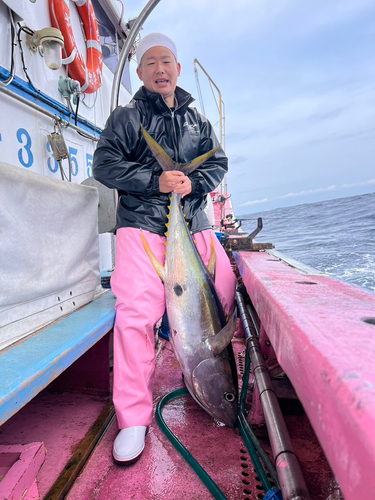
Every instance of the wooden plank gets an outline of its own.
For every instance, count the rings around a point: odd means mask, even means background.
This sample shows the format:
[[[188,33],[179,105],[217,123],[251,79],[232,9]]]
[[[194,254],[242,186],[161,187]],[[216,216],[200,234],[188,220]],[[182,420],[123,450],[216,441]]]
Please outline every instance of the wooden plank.
[[[0,425],[13,415],[108,332],[113,328],[115,314],[115,296],[111,293],[96,300],[57,323],[0,354]]]

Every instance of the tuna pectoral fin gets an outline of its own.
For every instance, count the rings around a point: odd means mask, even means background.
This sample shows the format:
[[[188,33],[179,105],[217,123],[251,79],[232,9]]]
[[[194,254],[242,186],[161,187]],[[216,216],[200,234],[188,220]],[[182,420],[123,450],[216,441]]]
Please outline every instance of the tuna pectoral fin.
[[[211,253],[209,262],[207,268],[214,282],[215,282],[216,266],[216,253],[213,239],[213,235],[211,233]]]
[[[222,330],[213,336],[206,339],[206,343],[209,347],[213,354],[217,356],[226,348],[231,341],[234,335],[236,328],[236,322],[237,318],[235,310],[231,317],[229,318],[228,322]]]
[[[148,133],[141,124],[141,129],[145,139],[153,154],[161,167],[165,171],[176,170],[177,168],[174,162],[166,152]]]
[[[215,148],[207,153],[204,154],[187,163],[180,167],[180,171],[182,171],[185,175],[189,175],[191,173],[198,167],[201,165],[217,152],[218,150],[221,146],[220,145]]]
[[[143,242],[145,250],[154,268],[162,281],[164,282],[164,268],[160,263],[157,258],[156,258],[148,245],[141,229],[141,235]]]

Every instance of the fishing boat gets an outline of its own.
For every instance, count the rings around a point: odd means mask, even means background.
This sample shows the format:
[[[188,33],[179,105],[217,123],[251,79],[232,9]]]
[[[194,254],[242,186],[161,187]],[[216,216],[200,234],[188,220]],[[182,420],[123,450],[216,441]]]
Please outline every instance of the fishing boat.
[[[121,3],[111,0],[41,1],[0,0],[0,108],[1,114],[0,149],[0,500],[71,499],[226,499],[233,500],[274,499],[351,500],[375,498],[372,475],[375,465],[375,376],[371,354],[374,350],[375,296],[369,292],[326,275],[279,253],[272,244],[254,241],[262,226],[261,218],[251,234],[243,233],[234,217],[226,188],[213,193],[213,226],[231,260],[238,282],[237,293],[238,327],[232,342],[239,382],[239,425],[234,429],[222,425],[205,412],[188,393],[164,324],[155,335],[157,362],[154,393],[155,417],[146,437],[146,449],[136,464],[126,467],[114,463],[111,450],[118,429],[111,397],[112,369],[112,338],[115,298],[110,289],[110,277],[115,265],[115,193],[97,184],[92,177],[92,159],[99,136],[112,109],[131,100],[129,61],[136,50],[140,29],[160,0],[150,0],[136,19],[126,19]]]

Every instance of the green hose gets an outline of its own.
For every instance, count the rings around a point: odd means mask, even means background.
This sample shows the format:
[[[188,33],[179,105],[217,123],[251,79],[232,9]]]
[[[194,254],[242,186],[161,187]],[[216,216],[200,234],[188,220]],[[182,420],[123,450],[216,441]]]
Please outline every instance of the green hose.
[[[265,470],[260,461],[259,456],[262,458],[264,464],[277,487],[279,486],[277,474],[271,461],[261,446],[246,419],[245,412],[245,407],[248,387],[250,368],[250,359],[246,352],[246,362],[239,407],[238,424],[240,432],[263,488],[266,493],[272,488]],[[162,414],[163,407],[171,401],[189,394],[188,389],[184,388],[173,391],[162,398],[158,404],[156,410],[156,419],[158,424],[162,431],[182,456],[189,464],[212,494],[216,500],[227,500],[227,498],[212,479],[172,432],[164,421]]]
[[[193,469],[212,494],[216,500],[228,500],[218,486],[189,452],[172,432],[163,419],[162,412],[163,407],[171,401],[178,398],[190,394],[186,388],[182,388],[172,392],[163,397],[158,404],[156,410],[156,421],[163,432],[177,450]]]
[[[168,394],[161,399],[156,408],[156,420],[162,431],[181,455],[185,459],[215,498],[218,500],[227,500],[227,498],[217,485],[168,427],[162,415],[162,411],[165,405],[171,401],[189,394],[187,388],[183,388],[174,391]],[[239,420],[239,430],[249,453],[265,493],[272,489],[272,488],[265,471],[260,461],[253,443],[249,436],[252,432],[250,427],[246,420],[244,412],[249,376],[249,372],[250,362],[247,356],[245,372],[243,379],[243,384],[240,401]]]

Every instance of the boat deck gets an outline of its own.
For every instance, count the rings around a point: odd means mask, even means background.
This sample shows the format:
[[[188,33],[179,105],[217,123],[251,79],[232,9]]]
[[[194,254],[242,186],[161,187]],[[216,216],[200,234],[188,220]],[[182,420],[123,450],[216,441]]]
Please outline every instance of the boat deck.
[[[112,460],[112,444],[118,431],[115,419],[91,455],[89,460],[66,497],[70,500],[98,499],[107,500],[175,499],[184,497],[193,500],[213,498],[211,494],[195,473],[174,448],[159,428],[154,420],[146,437],[146,448],[140,460],[132,466],[117,466]],[[0,445],[19,443],[43,442],[47,451],[45,461],[37,476],[37,482],[40,498],[59,499],[56,490],[51,490],[58,477],[108,402],[109,398],[71,393],[52,393],[46,388],[0,428]],[[181,441],[206,470],[229,500],[263,499],[265,493],[255,472],[247,451],[237,429],[233,430],[217,423],[197,405],[190,395],[170,402],[163,410],[164,419]],[[285,417],[311,496],[315,500],[327,500],[327,484],[333,475],[303,411],[300,415],[290,415]],[[168,341],[157,341],[157,364],[154,396],[155,406],[165,394],[184,386],[180,370]],[[243,359],[244,339],[234,339],[233,344],[238,362],[239,374],[243,372]],[[266,450],[270,451],[265,429],[259,427],[257,434]]]

